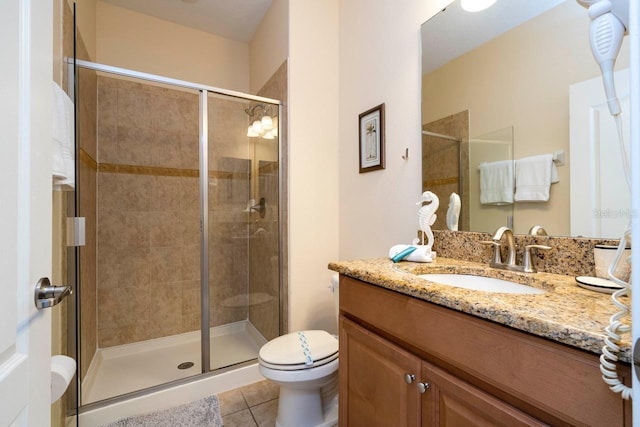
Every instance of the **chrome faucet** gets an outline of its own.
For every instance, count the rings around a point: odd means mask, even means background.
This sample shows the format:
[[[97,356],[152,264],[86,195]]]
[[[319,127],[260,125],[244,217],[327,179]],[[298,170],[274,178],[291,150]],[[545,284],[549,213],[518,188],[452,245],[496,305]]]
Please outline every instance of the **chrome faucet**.
[[[513,233],[511,229],[505,226],[502,226],[495,231],[493,236],[492,241],[499,244],[503,236],[506,236],[507,240],[507,247],[508,251],[507,258],[506,262],[501,260],[502,263],[511,266],[516,266],[516,247],[515,238]]]
[[[548,250],[552,248],[548,246],[534,244],[530,245],[526,245],[523,257],[523,265],[517,265],[516,260],[516,248],[515,237],[512,230],[508,227],[502,226],[495,231],[491,241],[481,241],[482,244],[493,246],[494,250],[493,257],[490,263],[490,267],[500,269],[530,273],[535,273],[536,271],[534,264],[532,261],[531,249]],[[507,243],[507,256],[506,261],[502,259],[501,248],[501,239],[506,235]]]

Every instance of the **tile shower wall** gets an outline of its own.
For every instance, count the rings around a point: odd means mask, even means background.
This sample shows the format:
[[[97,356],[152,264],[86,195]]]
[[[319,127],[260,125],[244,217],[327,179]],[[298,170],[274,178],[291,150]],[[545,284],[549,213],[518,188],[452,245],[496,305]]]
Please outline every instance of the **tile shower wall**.
[[[198,94],[101,76],[98,81],[98,300],[98,347],[107,347],[200,329],[200,228],[198,163],[199,141]],[[209,250],[211,327],[247,319],[247,303],[235,304],[233,297],[247,293],[247,226],[248,213],[244,212],[249,196],[250,170],[246,137],[243,135],[247,120],[242,103],[211,96],[209,102],[209,143],[211,148],[209,158],[209,224],[211,244]]]

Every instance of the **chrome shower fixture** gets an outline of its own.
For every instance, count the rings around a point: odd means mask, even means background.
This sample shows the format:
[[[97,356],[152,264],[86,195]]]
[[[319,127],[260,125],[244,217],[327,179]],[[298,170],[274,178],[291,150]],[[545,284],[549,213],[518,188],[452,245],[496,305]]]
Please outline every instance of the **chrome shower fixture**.
[[[259,202],[259,203],[254,205],[249,208],[250,211],[254,211],[259,213],[260,217],[260,218],[264,218],[266,213],[266,201],[264,197],[262,197]]]

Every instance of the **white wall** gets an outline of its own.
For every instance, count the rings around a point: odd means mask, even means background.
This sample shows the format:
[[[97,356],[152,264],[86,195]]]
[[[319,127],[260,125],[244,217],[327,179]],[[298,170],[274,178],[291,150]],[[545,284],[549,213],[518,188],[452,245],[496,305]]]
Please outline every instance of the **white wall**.
[[[97,2],[96,34],[96,62],[183,80],[249,93],[249,45],[210,34],[102,2]]]
[[[290,330],[318,328],[336,331],[332,294],[327,290],[332,272],[327,269],[327,263],[338,258],[338,101],[338,0],[325,0],[309,1],[289,0],[289,224],[289,297],[290,301],[289,320]]]
[[[282,63],[287,59],[288,55],[289,34],[288,27],[288,4],[287,0],[273,0],[271,5],[255,33],[249,45],[250,65],[250,93],[256,94],[271,77]]]
[[[340,1],[340,48],[339,65],[340,69],[339,198],[340,209],[339,222],[339,259],[385,257],[393,244],[412,242],[417,230],[416,204],[421,194],[421,139],[420,135],[421,117],[421,48],[420,25],[447,4],[447,0],[379,0],[375,2],[364,0]],[[386,126],[386,169],[362,174],[358,174],[358,114],[385,102]],[[409,160],[401,159],[407,147],[409,151]]]
[[[97,4],[98,0],[66,0],[73,12],[74,1],[76,4],[76,23],[90,58],[95,61],[96,55],[96,36],[95,27],[96,29]]]

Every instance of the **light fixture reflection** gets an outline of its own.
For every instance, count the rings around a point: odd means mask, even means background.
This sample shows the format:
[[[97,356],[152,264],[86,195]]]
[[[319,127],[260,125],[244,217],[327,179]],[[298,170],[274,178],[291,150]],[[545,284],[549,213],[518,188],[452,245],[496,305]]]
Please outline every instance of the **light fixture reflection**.
[[[254,130],[252,125],[250,125],[249,127],[248,125],[247,137],[258,137],[260,136],[258,132],[257,134]]]
[[[461,6],[465,11],[472,12],[478,12],[488,8],[494,4],[496,0],[461,0]]]
[[[268,130],[272,129],[273,127],[273,122],[271,117],[267,115],[266,115],[262,117],[261,122],[263,129]]]
[[[250,117],[250,124],[247,131],[247,137],[255,138],[260,137],[264,139],[275,139],[278,134],[278,122],[277,111],[275,116],[271,117],[272,105],[268,104],[257,104],[250,108],[245,109],[245,113]]]
[[[252,127],[255,133],[260,134],[264,131],[261,121],[257,120],[253,122]]]

